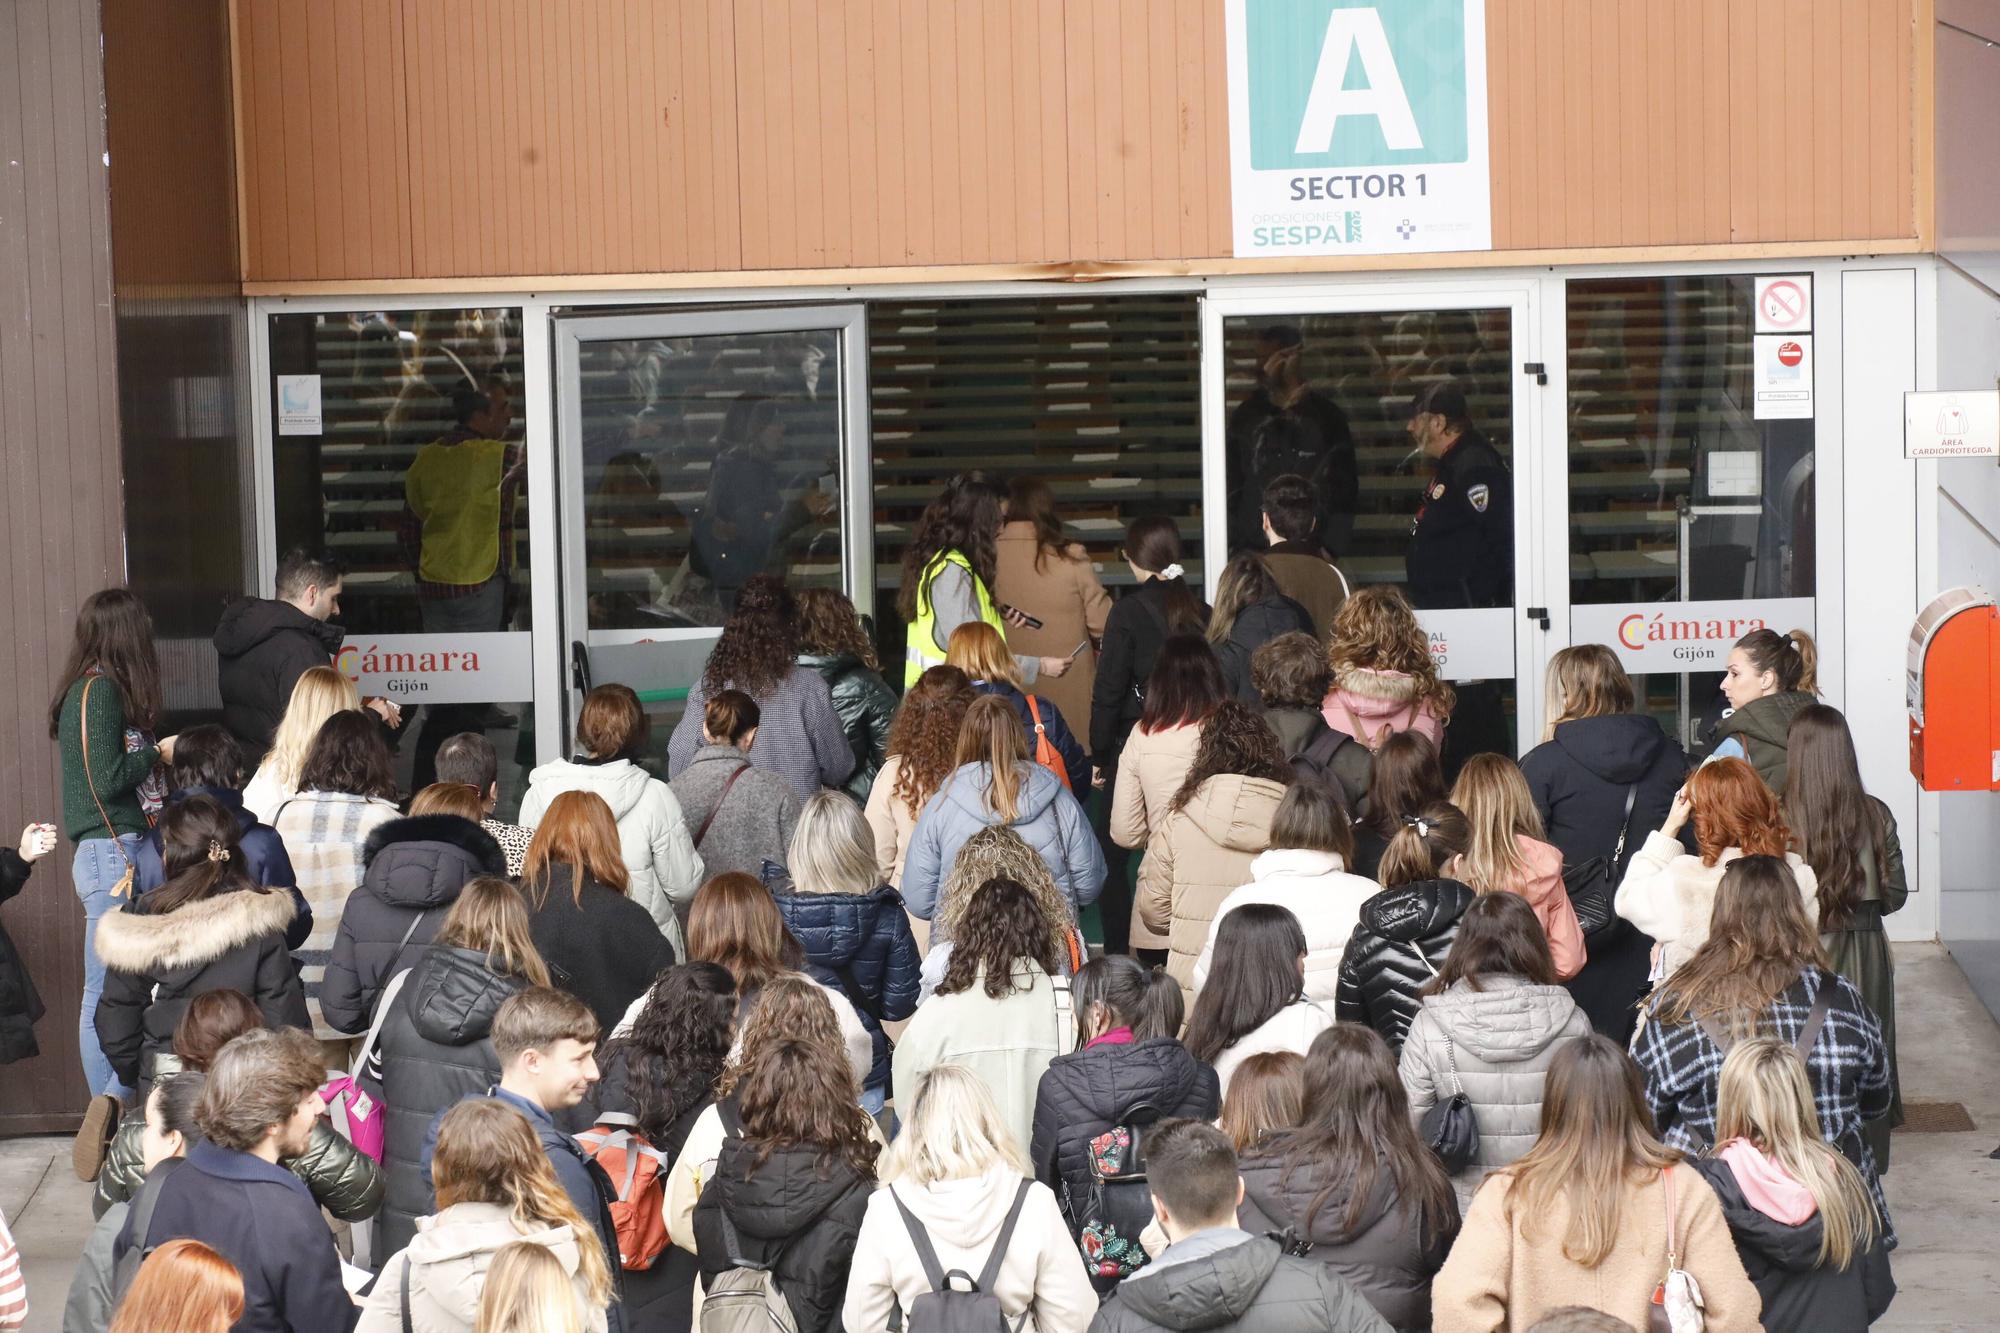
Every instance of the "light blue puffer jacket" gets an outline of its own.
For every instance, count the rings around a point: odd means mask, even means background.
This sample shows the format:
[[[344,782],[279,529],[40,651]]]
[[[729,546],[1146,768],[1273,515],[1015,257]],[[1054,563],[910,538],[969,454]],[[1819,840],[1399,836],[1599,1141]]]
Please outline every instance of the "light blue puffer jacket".
[[[1107,871],[1101,848],[1081,806],[1048,768],[1026,761],[1019,766],[1026,777],[1017,801],[1019,815],[1007,825],[1042,857],[1074,911],[1098,899]],[[983,762],[959,766],[921,810],[913,831],[900,891],[911,914],[930,920],[942,885],[964,843],[977,831],[1003,823],[988,803],[989,766]]]

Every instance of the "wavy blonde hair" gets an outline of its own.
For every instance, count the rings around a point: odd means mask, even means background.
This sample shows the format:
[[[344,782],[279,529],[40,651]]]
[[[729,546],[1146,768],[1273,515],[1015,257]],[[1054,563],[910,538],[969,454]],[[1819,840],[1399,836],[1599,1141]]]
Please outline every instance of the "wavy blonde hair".
[[[1634,686],[1614,651],[1604,644],[1589,643],[1561,649],[1551,657],[1545,678],[1545,714],[1548,719],[1541,740],[1552,740],[1557,726],[1574,720],[1632,712],[1635,701]]]
[[[499,1248],[486,1275],[473,1333],[582,1333],[586,1326],[572,1280],[551,1251],[531,1241],[516,1241]]]
[[[1470,827],[1470,842],[1461,859],[1461,879],[1480,893],[1519,890],[1525,866],[1518,839],[1521,835],[1541,842],[1546,834],[1524,776],[1515,762],[1500,754],[1479,754],[1465,761],[1449,799],[1465,816]]]
[[[990,826],[973,834],[965,841],[940,889],[938,902],[933,915],[933,940],[956,939],[961,921],[976,891],[994,877],[1012,879],[1027,889],[1048,925],[1050,942],[1058,958],[1068,959],[1072,921],[1070,904],[1041,856],[1017,834],[1005,826]]]
[[[1415,679],[1418,700],[1442,718],[1448,718],[1455,703],[1455,691],[1438,676],[1427,635],[1401,590],[1389,585],[1373,585],[1356,588],[1334,616],[1327,660],[1336,689],[1345,675],[1356,670],[1397,671]]]
[[[274,735],[272,746],[260,764],[257,773],[271,777],[287,792],[296,789],[309,751],[326,721],[339,712],[359,711],[361,704],[354,682],[330,666],[315,666],[300,674]]]
[[[1026,1155],[1002,1116],[984,1079],[964,1066],[947,1063],[934,1067],[920,1077],[896,1139],[878,1164],[877,1179],[884,1185],[903,1179],[922,1189],[939,1182],[983,1176],[998,1166],[1020,1176],[1032,1175]]]

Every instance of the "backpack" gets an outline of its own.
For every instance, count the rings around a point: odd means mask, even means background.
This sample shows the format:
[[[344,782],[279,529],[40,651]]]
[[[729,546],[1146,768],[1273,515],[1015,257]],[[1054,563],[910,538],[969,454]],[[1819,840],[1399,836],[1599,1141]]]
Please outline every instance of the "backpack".
[[[1020,1321],[1010,1328],[998,1298],[992,1292],[1020,1213],[1033,1181],[1022,1179],[987,1260],[976,1280],[961,1270],[944,1271],[924,1226],[891,1189],[890,1193],[909,1234],[931,1290],[912,1301],[903,1333],[1016,1333],[1029,1317],[1025,1310]],[[967,1290],[951,1286],[953,1277],[970,1284]]]
[[[633,1117],[607,1112],[589,1129],[575,1136],[586,1157],[603,1169],[612,1184],[616,1197],[607,1204],[617,1240],[619,1265],[626,1271],[646,1271],[654,1265],[669,1243],[664,1214],[668,1160],[638,1130]]]
[[[1078,1243],[1088,1271],[1094,1278],[1123,1279],[1144,1266],[1149,1260],[1139,1237],[1154,1218],[1142,1138],[1145,1129],[1161,1117],[1151,1102],[1139,1102],[1128,1108],[1118,1124],[1091,1139],[1087,1147],[1091,1184],[1073,1217],[1078,1229]]]
[[[153,1249],[146,1242],[160,1194],[168,1176],[182,1165],[184,1159],[175,1157],[162,1161],[148,1174],[130,1201],[124,1231],[132,1240],[130,1248],[113,1265],[110,1290],[114,1305],[121,1300],[134,1281],[140,1268]]]
[[[699,1333],[797,1333],[798,1325],[773,1271],[783,1249],[767,1264],[755,1263],[742,1256],[739,1236],[726,1212],[718,1207],[717,1214],[723,1235],[729,1267],[707,1282],[699,1320]]]
[[[1359,821],[1368,814],[1367,795],[1372,776],[1372,752],[1348,734],[1327,727],[1290,761],[1294,769],[1300,776],[1316,780],[1338,792],[1351,818]]]
[[[1066,766],[1060,753],[1049,739],[1039,713],[1039,702],[1035,696],[1023,694],[1032,720],[1035,743],[1034,757],[1035,762],[1050,770],[1059,780],[1066,791],[1074,792]]]

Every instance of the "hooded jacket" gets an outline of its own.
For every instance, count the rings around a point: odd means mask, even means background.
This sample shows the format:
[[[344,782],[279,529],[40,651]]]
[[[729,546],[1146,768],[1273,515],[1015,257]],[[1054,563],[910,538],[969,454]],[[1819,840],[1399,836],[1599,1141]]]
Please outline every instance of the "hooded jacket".
[[[381,1224],[384,1240],[377,1253],[390,1253],[410,1243],[418,1220],[435,1209],[431,1183],[422,1166],[426,1129],[438,1113],[500,1081],[501,1062],[491,1042],[492,1021],[502,1003],[527,985],[523,979],[495,975],[482,952],[436,946],[411,954],[414,964],[385,1016],[367,1084],[387,1108],[383,1164],[390,1182]]]
[[[1459,1180],[1465,1199],[1487,1171],[1513,1163],[1539,1138],[1542,1096],[1547,1069],[1565,1041],[1590,1034],[1589,1021],[1562,986],[1534,984],[1516,976],[1481,975],[1477,991],[1462,979],[1441,994],[1424,997],[1402,1046],[1399,1069],[1416,1121],[1433,1105],[1462,1090],[1471,1103],[1479,1133],[1479,1158]]]
[[[1203,781],[1184,807],[1167,813],[1157,826],[1139,874],[1136,898],[1139,917],[1150,930],[1166,932],[1170,951],[1168,971],[1181,985],[1187,1002],[1192,1007],[1195,963],[1210,933],[1210,924],[1224,900],[1250,877],[1253,859],[1269,847],[1271,824],[1286,788],[1277,781],[1220,773]]]
[[[236,989],[255,1001],[268,1027],[288,1025],[310,1030],[303,987],[285,946],[285,935],[295,911],[288,893],[247,888],[227,891],[165,911],[148,908],[146,898],[112,910],[99,921],[94,945],[107,970],[94,1021],[101,1048],[122,1083],[135,1087],[150,1080],[153,1060],[171,1048],[174,1030],[194,996],[218,989]]]
[[[898,1105],[908,1105],[922,1076],[937,1065],[953,1062],[982,1076],[1006,1125],[1017,1143],[1030,1142],[1040,1080],[1053,1059],[1072,1050],[1078,1036],[1066,978],[1052,979],[1033,961],[1016,960],[1009,991],[998,998],[986,994],[983,968],[972,985],[954,993],[933,995],[920,1007],[899,1038],[892,1054],[893,1092]]]
[[[240,852],[251,880],[261,886],[286,890],[293,898],[296,913],[287,938],[287,946],[295,951],[304,947],[314,927],[313,911],[301,891],[282,837],[245,808],[241,793],[230,788],[195,786],[168,794],[168,806],[193,796],[205,796],[218,802],[235,816],[240,832]],[[163,861],[163,834],[157,825],[148,831],[132,853],[134,873],[133,892],[136,897],[161,887],[167,879]]]
[[[730,871],[759,875],[766,862],[783,864],[789,860],[789,849],[801,809],[801,801],[790,785],[777,775],[755,767],[741,750],[729,745],[703,745],[670,783],[690,835],[702,834],[697,852],[707,878]]]
[[[1441,1232],[1427,1233],[1417,1208],[1399,1199],[1387,1166],[1377,1170],[1362,1224],[1349,1234],[1344,1227],[1352,1192],[1346,1183],[1335,1185],[1314,1213],[1312,1203],[1331,1182],[1321,1162],[1306,1162],[1288,1173],[1286,1158],[1274,1152],[1250,1156],[1239,1164],[1245,1195],[1239,1210],[1240,1225],[1255,1234],[1281,1236],[1289,1232],[1297,1244],[1312,1246],[1307,1258],[1325,1266],[1356,1289],[1388,1324],[1399,1330],[1426,1330],[1431,1327],[1430,1284],[1450,1249],[1460,1224],[1455,1200],[1450,1204]]]
[[[787,928],[805,952],[805,970],[822,985],[846,995],[870,1034],[873,1056],[865,1088],[884,1088],[890,1080],[890,1043],[882,1024],[907,1020],[917,1008],[922,960],[899,894],[884,884],[866,895],[801,892],[782,875],[769,885]]]
[[[1297,600],[1280,592],[1241,609],[1224,641],[1214,647],[1231,694],[1237,700],[1254,708],[1261,699],[1251,681],[1251,657],[1257,649],[1280,635],[1291,632],[1316,633],[1311,614]]]
[[[1195,1059],[1178,1039],[1157,1037],[1124,1044],[1102,1042],[1054,1058],[1043,1073],[1037,1090],[1029,1145],[1031,1165],[1038,1179],[1055,1190],[1074,1238],[1078,1228],[1077,1211],[1091,1185],[1088,1142],[1122,1123],[1135,1105],[1152,1104],[1160,1118],[1214,1119],[1220,1108],[1219,1082],[1214,1070]]]
[[[1040,855],[1075,912],[1097,900],[1107,872],[1102,850],[1080,804],[1047,769],[1030,761],[1021,764],[1016,817],[1005,823]],[[1004,823],[989,804],[990,768],[984,761],[959,766],[919,814],[907,853],[901,890],[911,914],[928,921],[935,910],[941,886],[965,841],[981,829]]]
[[[1233,1330],[1239,1333],[1385,1333],[1388,1326],[1353,1287],[1341,1281],[1326,1264],[1282,1254],[1276,1241],[1235,1231],[1198,1233],[1169,1248],[1163,1258],[1120,1284],[1091,1327],[1097,1333],[1147,1333],[1152,1330]],[[1193,1257],[1176,1259],[1175,1248],[1195,1249]]]
[[[605,1307],[591,1304],[580,1270],[580,1253],[574,1232],[567,1228],[517,1224],[509,1210],[494,1203],[459,1203],[417,1222],[417,1233],[387,1259],[364,1307],[355,1333],[472,1333],[487,1275],[500,1248],[521,1241],[546,1248],[570,1275],[588,1329],[600,1333],[606,1329]],[[409,1276],[410,1325],[402,1323],[401,1296],[406,1268]]]
[[[1563,879],[1563,856],[1556,848],[1540,840],[1516,834],[1516,845],[1523,866],[1519,878],[1504,887],[1530,903],[1548,941],[1558,979],[1570,979],[1581,970],[1587,955],[1583,934]]]
[[[1231,911],[1248,904],[1270,904],[1288,909],[1298,921],[1306,937],[1305,996],[1330,1006],[1336,997],[1339,968],[1346,945],[1358,923],[1362,904],[1381,889],[1374,881],[1347,872],[1338,853],[1299,849],[1273,849],[1258,854],[1250,865],[1250,881],[1227,895],[1218,906],[1191,976],[1197,991],[1206,981],[1221,920]]]
[[[1167,585],[1157,579],[1149,579],[1121,594],[1106,616],[1090,711],[1090,751],[1101,767],[1120,750],[1143,711],[1145,687],[1168,632]],[[1196,598],[1199,623],[1182,629],[1196,634],[1205,630],[1211,609],[1199,600],[1198,584],[1189,588]]]
[[[225,725],[242,743],[246,770],[254,770],[270,745],[299,677],[313,666],[326,666],[345,640],[344,627],[316,620],[288,602],[244,596],[223,608],[213,639],[218,659],[217,681]]]
[[[0,1065],[33,1057],[39,1050],[33,1029],[45,1012],[45,1007],[23,960],[4,927],[0,925]],[[0,848],[0,904],[18,895],[30,877],[33,866],[12,849]]]
[[[1352,667],[1339,674],[1322,707],[1322,715],[1328,726],[1351,736],[1372,750],[1391,734],[1415,729],[1436,744],[1441,743],[1443,720],[1428,703],[1419,703],[1415,677],[1393,670]]]
[[[693,1223],[704,1289],[732,1266],[720,1221],[726,1213],[741,1246],[739,1257],[769,1265],[802,1333],[837,1329],[858,1233],[875,1183],[837,1157],[822,1163],[817,1148],[781,1147],[756,1166],[757,1148],[739,1136],[726,1139],[694,1211]]]
[[[986,1265],[1021,1183],[1021,1178],[1002,1165],[982,1175],[937,1181],[923,1187],[908,1178],[871,1195],[857,1241],[842,1313],[846,1330],[887,1329],[893,1309],[908,1310],[931,1289],[897,1201],[917,1217],[946,1273],[955,1270],[977,1275]],[[1046,1186],[1035,1182],[1029,1189],[990,1293],[998,1299],[1008,1328],[1023,1333],[1084,1333],[1099,1306],[1075,1247],[1070,1242],[1054,1196]]]
[[[1716,892],[1727,866],[1744,853],[1737,847],[1724,848],[1712,866],[1684,850],[1680,842],[1656,830],[1647,834],[1638,854],[1632,858],[1613,899],[1616,914],[1659,943],[1658,979],[1663,981],[1688,960],[1707,940]],[[1819,917],[1816,875],[1794,851],[1784,857],[1799,887],[1806,915],[1816,929]]]
[[[454,815],[424,815],[391,820],[370,832],[363,847],[363,884],[347,899],[327,962],[320,995],[322,1016],[338,1033],[365,1033],[383,988],[395,971],[415,960],[435,937],[467,881],[481,875],[505,877],[505,857],[492,837],[471,821]]]
[[[1304,1056],[1315,1038],[1336,1023],[1332,1003],[1323,1005],[1309,998],[1299,998],[1288,1003],[1252,1030],[1237,1039],[1216,1055],[1212,1062],[1225,1097],[1237,1066],[1251,1056],[1264,1053],[1289,1052]]]
[[[1741,746],[1748,761],[1773,791],[1782,795],[1788,776],[1788,746],[1790,725],[1799,712],[1817,701],[1816,695],[1793,689],[1750,701],[1742,707],[1725,712],[1714,731],[1715,747],[1718,751],[1726,740],[1734,739]]]
[[[591,1008],[603,1032],[609,1033],[620,1023],[630,1005],[647,991],[659,973],[677,962],[680,956],[643,908],[617,890],[587,877],[579,893],[573,890],[574,867],[555,862],[542,892],[523,886],[531,909],[530,926],[533,939],[551,974],[554,985],[580,998]]]
[[[795,658],[796,664],[818,673],[828,686],[833,709],[854,753],[855,768],[841,788],[860,802],[865,803],[884,760],[889,729],[900,700],[879,672],[863,665],[857,657],[847,653],[828,655],[801,653]]]
[[[1729,1160],[1716,1156],[1689,1161],[1714,1190],[1747,1276],[1760,1295],[1765,1333],[1862,1333],[1885,1313],[1897,1291],[1879,1232],[1866,1251],[1856,1255],[1845,1270],[1822,1266],[1818,1260],[1825,1224],[1816,1211],[1799,1223],[1772,1216],[1753,1202]],[[1782,1172],[1775,1162],[1765,1159],[1766,1169]]]
[[[1363,904],[1359,921],[1343,955],[1336,995],[1336,1016],[1339,1021],[1364,1023],[1374,1028],[1394,1050],[1399,1050],[1421,1004],[1416,992],[1435,975],[1456,936],[1461,917],[1476,895],[1471,888],[1454,880],[1434,878],[1383,890]]]
[[[670,787],[627,758],[600,763],[558,760],[532,770],[517,821],[526,828],[537,828],[554,796],[571,791],[587,791],[603,799],[617,822],[621,856],[628,870],[630,897],[642,906],[679,952],[684,952],[676,909],[685,909],[706,877],[704,860],[694,847],[678,798]]]

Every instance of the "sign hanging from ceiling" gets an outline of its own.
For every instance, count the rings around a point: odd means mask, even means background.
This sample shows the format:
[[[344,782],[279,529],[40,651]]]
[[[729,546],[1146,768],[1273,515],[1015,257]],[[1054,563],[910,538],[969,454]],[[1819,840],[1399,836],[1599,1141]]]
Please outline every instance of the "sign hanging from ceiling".
[[[1238,258],[1483,250],[1492,248],[1484,0],[1226,0],[1234,253]]]

